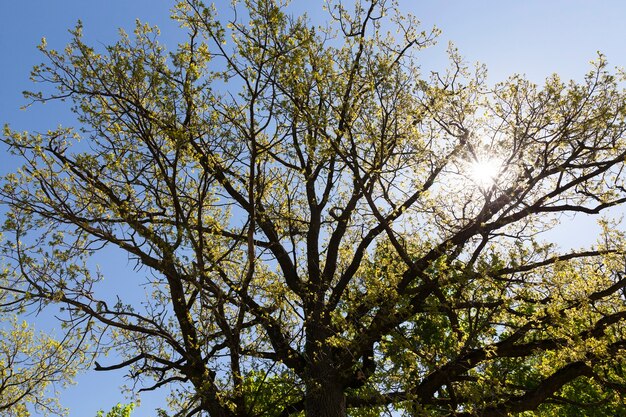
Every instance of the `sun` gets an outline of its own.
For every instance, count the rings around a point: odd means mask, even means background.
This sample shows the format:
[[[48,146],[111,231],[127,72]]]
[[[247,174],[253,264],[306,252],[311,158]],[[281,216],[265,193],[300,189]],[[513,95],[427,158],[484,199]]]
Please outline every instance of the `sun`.
[[[480,187],[489,187],[494,184],[502,170],[503,166],[503,160],[496,158],[481,158],[475,160],[468,165],[468,172],[469,178]]]

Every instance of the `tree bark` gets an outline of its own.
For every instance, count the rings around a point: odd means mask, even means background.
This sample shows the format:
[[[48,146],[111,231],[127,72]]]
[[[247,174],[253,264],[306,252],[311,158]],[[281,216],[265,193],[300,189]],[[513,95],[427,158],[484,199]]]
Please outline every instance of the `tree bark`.
[[[343,388],[334,378],[330,377],[324,378],[322,374],[315,377],[306,382],[305,404],[305,413],[306,417],[347,417],[346,399]]]

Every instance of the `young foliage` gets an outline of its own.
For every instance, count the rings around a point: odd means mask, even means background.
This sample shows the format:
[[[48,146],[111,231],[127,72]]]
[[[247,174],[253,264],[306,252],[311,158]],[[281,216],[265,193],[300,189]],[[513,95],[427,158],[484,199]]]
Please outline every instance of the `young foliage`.
[[[540,87],[517,75],[491,88],[485,82],[485,68],[469,68],[451,47],[449,70],[426,77],[419,72],[419,50],[432,44],[438,31],[420,31],[417,20],[400,14],[391,0],[359,2],[352,8],[330,3],[327,27],[288,15],[288,6],[277,0],[234,1],[231,10],[187,0],[178,3],[171,14],[186,34],[185,40],[170,54],[158,42],[158,30],[142,23],[114,44],[98,49],[84,43],[80,24],[63,52],[40,46],[47,61],[33,70],[33,80],[42,84],[42,91],[26,93],[34,101],[67,100],[78,119],[79,130],[62,127],[43,133],[16,132],[6,126],[3,141],[24,166],[4,179],[0,199],[10,208],[4,225],[7,290],[24,306],[62,305],[66,325],[92,339],[102,353],[115,349],[119,362],[95,363],[98,371],[124,368],[143,391],[171,387],[170,407],[175,416],[371,416],[391,411],[414,416],[456,416],[555,415],[600,404],[607,410],[623,410],[625,322],[624,236],[607,220],[595,247],[566,252],[537,238],[568,213],[598,214],[626,202],[624,183],[626,94],[619,86],[624,76],[611,73],[601,55],[582,82],[564,82],[554,75]],[[92,254],[111,247],[135,264],[114,304],[102,289],[107,285],[90,265]]]
[[[14,319],[2,324],[0,331],[0,416],[13,417],[25,417],[30,416],[33,410],[42,415],[63,415],[67,411],[59,405],[54,394],[61,388],[67,385],[75,374],[76,362],[81,360],[82,355],[78,352],[71,350],[68,339],[58,341],[42,333],[38,334],[26,323]]]
[[[125,404],[127,405],[118,404],[113,407],[108,413],[107,411],[106,417],[130,417],[132,412],[134,408],[134,404]],[[105,417],[104,411],[99,411],[96,417]]]

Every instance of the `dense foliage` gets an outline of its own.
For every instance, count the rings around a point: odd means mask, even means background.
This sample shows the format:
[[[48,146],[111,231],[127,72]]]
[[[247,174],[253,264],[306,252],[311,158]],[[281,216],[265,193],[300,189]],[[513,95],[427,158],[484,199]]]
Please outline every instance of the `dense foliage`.
[[[111,410],[107,412],[106,417],[130,417],[131,414],[134,408],[134,404],[125,404],[127,405],[118,404],[114,406]],[[99,411],[96,417],[105,417],[104,411]]]
[[[67,49],[59,51],[40,46],[47,61],[32,72],[43,91],[27,93],[33,101],[68,100],[81,125],[77,131],[63,126],[44,133],[17,132],[5,127],[4,142],[24,167],[4,179],[0,199],[9,207],[3,229],[5,305],[27,308],[62,305],[62,319],[78,355],[87,342],[100,352],[117,351],[94,365],[100,371],[124,368],[142,389],[172,388],[171,412],[178,416],[286,416],[302,412],[307,416],[370,416],[392,411],[416,416],[623,415],[625,320],[623,235],[612,221],[603,219],[596,246],[569,252],[542,241],[539,232],[549,230],[564,213],[597,214],[626,201],[624,182],[626,94],[619,86],[623,74],[612,74],[601,56],[581,83],[565,82],[554,75],[540,87],[517,75],[493,87],[486,84],[484,67],[469,68],[452,48],[449,70],[427,76],[419,72],[420,50],[432,44],[437,31],[420,31],[418,22],[397,12],[391,1],[371,0],[347,9],[338,4],[329,6],[329,24],[322,27],[289,15],[287,6],[272,0],[244,0],[219,10],[198,0],[182,0],[172,12],[187,38],[170,54],[158,42],[158,29],[142,24],[104,49],[84,44],[79,24]],[[127,276],[128,288],[110,288],[90,262],[93,254],[112,247],[136,266]]]

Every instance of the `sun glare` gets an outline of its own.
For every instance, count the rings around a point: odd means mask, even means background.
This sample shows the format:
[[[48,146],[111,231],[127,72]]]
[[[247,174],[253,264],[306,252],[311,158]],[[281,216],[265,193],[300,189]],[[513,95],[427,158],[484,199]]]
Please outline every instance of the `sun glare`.
[[[469,165],[468,172],[469,178],[478,185],[482,187],[489,187],[493,185],[501,171],[503,162],[496,158],[489,158],[487,159],[480,159],[476,160]]]

